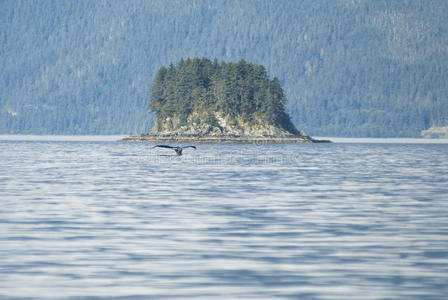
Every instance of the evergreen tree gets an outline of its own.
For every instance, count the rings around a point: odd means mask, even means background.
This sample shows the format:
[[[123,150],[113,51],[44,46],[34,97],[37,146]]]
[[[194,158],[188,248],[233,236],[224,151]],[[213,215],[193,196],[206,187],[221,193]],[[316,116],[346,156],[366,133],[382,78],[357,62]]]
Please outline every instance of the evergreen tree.
[[[269,79],[264,67],[241,60],[236,63],[219,63],[215,60],[213,64],[208,58],[187,58],[179,61],[175,67],[172,63],[168,68],[161,67],[156,74],[153,85],[150,106],[151,111],[157,114],[158,119],[162,120],[168,116],[179,115],[182,122],[186,120],[193,111],[220,111],[234,119],[242,117],[244,121],[251,121],[255,115],[263,118],[265,122],[283,128],[292,133],[298,133],[285,111],[286,97],[278,78]]]

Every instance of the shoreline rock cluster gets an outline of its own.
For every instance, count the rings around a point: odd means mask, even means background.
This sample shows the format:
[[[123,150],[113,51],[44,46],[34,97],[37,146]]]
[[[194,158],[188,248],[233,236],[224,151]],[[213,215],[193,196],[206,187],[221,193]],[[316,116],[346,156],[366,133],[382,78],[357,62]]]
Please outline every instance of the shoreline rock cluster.
[[[181,122],[181,117],[175,114],[167,118],[158,120],[150,133],[143,134],[139,136],[132,136],[124,138],[123,141],[171,142],[193,142],[216,143],[306,143],[331,142],[327,140],[317,140],[312,138],[303,131],[299,131],[295,134],[287,131],[282,128],[268,124],[261,119],[253,118],[252,122],[245,121],[241,118],[231,118],[218,112],[204,112],[200,113],[194,112],[187,117],[186,122]]]
[[[131,136],[123,138],[122,141],[135,142],[182,142],[209,143],[254,143],[258,144],[269,143],[331,143],[331,140],[320,140],[311,138],[308,136],[304,137],[302,136],[290,137],[260,136],[208,136],[186,135],[165,135],[143,134],[140,136]]]
[[[164,118],[159,118],[149,134],[148,135],[165,137],[166,136],[199,137],[212,137],[223,138],[246,137],[251,138],[268,137],[291,138],[301,137],[308,140],[309,136],[305,132],[301,131],[294,133],[288,131],[280,127],[269,124],[261,118],[252,116],[252,121],[246,121],[241,117],[233,117],[217,112],[202,111],[189,114],[185,121],[181,122],[181,116],[177,114]]]
[[[442,126],[436,127],[438,126],[434,126],[426,130],[421,131],[421,135],[423,138],[427,138],[429,139],[433,138],[440,139],[447,139],[448,137],[448,126]]]

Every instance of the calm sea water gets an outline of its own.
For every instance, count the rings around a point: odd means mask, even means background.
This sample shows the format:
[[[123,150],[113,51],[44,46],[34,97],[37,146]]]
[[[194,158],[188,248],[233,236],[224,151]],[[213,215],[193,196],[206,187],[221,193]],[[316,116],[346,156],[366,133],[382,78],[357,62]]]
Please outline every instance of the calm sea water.
[[[273,299],[447,299],[448,291],[448,144],[370,141],[326,144],[240,145],[234,144],[198,144],[198,150],[186,149],[180,158],[169,149],[151,149],[152,143],[122,143],[109,138],[64,138],[0,137],[0,299],[7,299]]]

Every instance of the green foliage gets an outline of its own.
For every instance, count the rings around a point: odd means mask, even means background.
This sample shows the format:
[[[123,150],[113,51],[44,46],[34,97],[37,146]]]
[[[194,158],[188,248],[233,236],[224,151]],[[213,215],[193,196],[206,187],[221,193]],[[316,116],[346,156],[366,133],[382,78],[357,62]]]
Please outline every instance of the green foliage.
[[[237,124],[236,120],[235,119],[231,119],[229,122],[230,125],[232,126],[236,126]]]
[[[163,104],[165,112],[181,110],[187,112],[203,101],[218,101],[225,110],[241,101],[233,95],[227,95],[227,83],[224,79],[215,86],[217,99],[212,99],[204,91],[210,83],[202,80],[218,63],[213,62],[202,69],[205,74],[192,72],[197,75],[188,82],[179,82],[178,90],[151,90],[151,84],[173,76],[173,63],[187,56],[212,57],[226,61],[246,60],[265,66],[271,76],[275,76],[288,96],[287,110],[296,126],[312,135],[331,136],[417,136],[421,130],[434,125],[448,125],[448,53],[445,48],[448,43],[448,2],[444,0],[383,1],[325,0],[280,1],[274,0],[183,0],[177,1],[155,0],[134,0],[130,1],[88,0],[29,1],[1,0],[0,8],[0,133],[69,134],[125,134],[148,132],[154,120],[154,115],[147,112],[148,99],[168,96]],[[224,78],[236,78],[245,72],[244,65],[218,75]],[[242,96],[256,102],[266,98],[265,89],[256,89],[257,93]],[[172,100],[182,95],[188,98],[182,107],[176,107]],[[180,94],[192,83],[198,89],[188,95]],[[244,83],[234,80],[233,87],[245,90]],[[277,107],[265,106],[263,110],[273,115]],[[161,66],[167,66],[158,79],[153,78]],[[241,110],[250,110],[252,103],[243,103]],[[278,114],[276,122],[281,122],[282,116]],[[279,87],[272,83],[271,90]]]
[[[210,125],[214,127],[220,127],[219,123],[215,116],[211,114],[208,114],[203,122]]]
[[[270,80],[263,66],[241,60],[236,63],[213,63],[207,58],[180,59],[176,66],[171,65],[168,77],[166,67],[161,67],[156,74],[151,95],[150,110],[155,113],[160,120],[164,120],[167,116],[178,115],[182,120],[186,120],[193,111],[218,111],[233,118],[242,118],[249,122],[254,114],[261,116],[267,123],[281,127],[293,133],[298,133],[285,111],[286,97],[277,78]],[[210,113],[206,122],[212,125],[217,123]]]

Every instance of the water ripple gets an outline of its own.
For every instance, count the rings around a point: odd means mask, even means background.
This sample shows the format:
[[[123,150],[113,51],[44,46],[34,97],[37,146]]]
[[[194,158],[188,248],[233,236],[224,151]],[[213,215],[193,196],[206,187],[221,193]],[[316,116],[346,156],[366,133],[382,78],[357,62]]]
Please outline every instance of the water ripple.
[[[448,289],[448,144],[367,144],[363,143],[302,145],[201,145],[179,157],[161,149],[151,149],[151,144],[125,143],[106,141],[0,140],[2,159],[0,173],[0,299],[146,299],[151,298],[236,299],[445,299]]]

